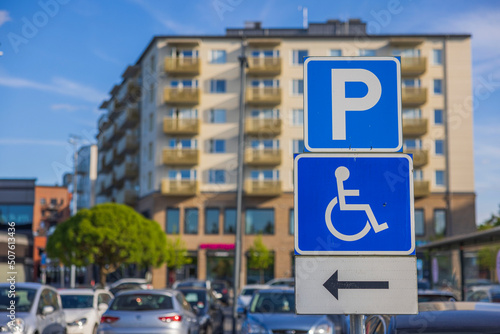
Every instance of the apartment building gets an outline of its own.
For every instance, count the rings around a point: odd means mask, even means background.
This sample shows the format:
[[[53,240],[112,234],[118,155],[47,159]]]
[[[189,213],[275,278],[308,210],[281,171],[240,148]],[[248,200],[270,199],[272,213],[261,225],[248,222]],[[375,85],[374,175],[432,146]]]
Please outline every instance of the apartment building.
[[[97,172],[97,162],[98,152],[97,145],[86,145],[79,148],[78,152],[77,163],[77,210],[93,207],[96,203],[96,194]],[[73,183],[71,181],[67,185],[73,193]]]
[[[259,274],[247,265],[246,253],[257,235],[262,235],[263,242],[274,252],[274,263],[264,274],[268,278],[293,275],[293,154],[303,150],[303,61],[307,56],[400,56],[402,61],[402,92],[404,151],[413,154],[415,171],[415,218],[417,243],[475,230],[475,201],[473,173],[472,108],[467,99],[471,94],[471,66],[470,35],[366,35],[366,24],[358,20],[341,21],[331,20],[324,23],[311,23],[307,29],[264,29],[257,21],[239,29],[229,29],[221,36],[155,36],[136,62],[133,80],[141,81],[142,97],[135,107],[141,118],[129,125],[137,138],[133,144],[138,145],[129,155],[138,166],[135,182],[138,187],[136,209],[160,224],[170,238],[178,235],[185,241],[193,262],[177,273],[179,277],[218,278],[232,280],[236,217],[236,189],[240,84],[240,56],[244,45],[246,57],[244,175],[242,284],[257,282]],[[112,90],[110,99],[102,104],[109,111],[99,123],[100,188],[108,200],[122,201],[115,194],[124,183],[117,182],[117,169],[124,160],[114,161],[119,152],[114,114],[126,109],[120,102],[130,79],[124,78],[123,83]],[[166,268],[154,271],[154,285],[160,287],[166,284]]]

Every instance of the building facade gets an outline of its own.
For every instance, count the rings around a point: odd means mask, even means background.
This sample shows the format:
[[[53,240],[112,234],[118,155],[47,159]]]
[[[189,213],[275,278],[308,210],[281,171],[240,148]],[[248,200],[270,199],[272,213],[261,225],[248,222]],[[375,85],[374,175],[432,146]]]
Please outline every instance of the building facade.
[[[80,148],[78,152],[77,175],[77,210],[84,208],[92,208],[96,203],[96,193],[97,171],[97,160],[98,154],[97,145],[87,145]]]
[[[418,244],[446,236],[468,233],[475,230],[475,200],[473,172],[472,107],[467,98],[471,96],[471,62],[470,35],[366,35],[364,23],[357,20],[346,22],[333,20],[310,25],[305,29],[263,29],[258,22],[241,29],[228,29],[224,36],[155,36],[137,62],[134,80],[140,81],[142,99],[136,103],[139,118],[130,129],[138,139],[129,159],[138,165],[134,191],[139,201],[132,203],[138,211],[159,223],[170,238],[179,235],[185,242],[194,262],[178,272],[181,277],[192,276],[204,279],[232,279],[236,216],[236,189],[240,87],[240,57],[243,46],[247,60],[245,86],[244,196],[242,217],[243,251],[245,255],[258,234],[274,254],[274,264],[266,271],[265,278],[289,276],[293,275],[293,153],[303,152],[303,68],[304,56],[400,56],[402,65],[402,94],[404,151],[414,155],[416,238]],[[119,159],[120,128],[111,116],[128,107],[117,108],[130,80],[124,77],[124,81],[112,90],[110,98],[102,104],[109,110],[99,123],[99,186],[106,200],[124,201],[113,194],[126,186],[116,174],[124,160]],[[257,282],[259,274],[247,265],[246,256],[242,256],[242,284]],[[153,274],[155,287],[167,285],[165,268],[160,268]]]

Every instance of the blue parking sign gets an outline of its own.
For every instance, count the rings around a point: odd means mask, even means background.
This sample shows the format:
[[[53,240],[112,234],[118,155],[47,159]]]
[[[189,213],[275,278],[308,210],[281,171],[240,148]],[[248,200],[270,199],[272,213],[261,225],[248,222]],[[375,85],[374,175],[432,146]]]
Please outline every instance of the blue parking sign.
[[[410,255],[415,253],[413,182],[413,165],[411,157],[407,154],[395,153],[325,154],[308,153],[297,155],[294,160],[295,176],[294,185],[295,253],[302,255]]]
[[[308,57],[304,63],[304,142],[306,150],[312,152],[399,152],[402,147],[401,88],[400,71],[400,60],[395,57]]]

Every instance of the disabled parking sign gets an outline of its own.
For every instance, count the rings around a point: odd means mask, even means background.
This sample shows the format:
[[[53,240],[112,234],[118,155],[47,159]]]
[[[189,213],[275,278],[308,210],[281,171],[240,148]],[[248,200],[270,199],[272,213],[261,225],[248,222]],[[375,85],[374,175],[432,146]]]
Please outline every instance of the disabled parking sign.
[[[295,173],[295,199],[295,253],[302,255],[410,255],[415,253],[413,205],[413,165],[409,155],[397,153],[387,154],[378,153],[372,154],[327,154],[308,153],[296,155],[294,163]]]

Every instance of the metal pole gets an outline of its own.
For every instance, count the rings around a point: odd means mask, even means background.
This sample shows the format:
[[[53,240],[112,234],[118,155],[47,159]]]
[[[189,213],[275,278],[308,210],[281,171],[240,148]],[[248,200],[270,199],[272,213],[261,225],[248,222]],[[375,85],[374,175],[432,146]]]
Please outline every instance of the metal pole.
[[[365,315],[357,315],[359,314],[353,315],[351,313],[350,318],[350,333],[353,334],[363,334],[365,333],[364,316]]]
[[[72,135],[70,141],[74,147],[74,164],[73,187],[73,205],[72,216],[76,215],[77,211],[77,184],[78,162],[78,142],[80,138]],[[76,277],[76,266],[71,264],[70,281],[70,287],[75,289],[76,283],[75,285]]]
[[[240,284],[241,270],[242,236],[241,227],[243,184],[243,172],[244,136],[245,98],[246,75],[245,71],[247,63],[247,59],[245,53],[246,42],[242,39],[241,48],[241,54],[239,58],[240,62],[240,92],[239,109],[238,144],[238,161],[237,184],[237,210],[236,225],[235,248],[234,274],[233,313],[233,326],[232,330],[233,334],[236,334],[237,330],[237,321],[238,317],[237,310],[237,303]]]

